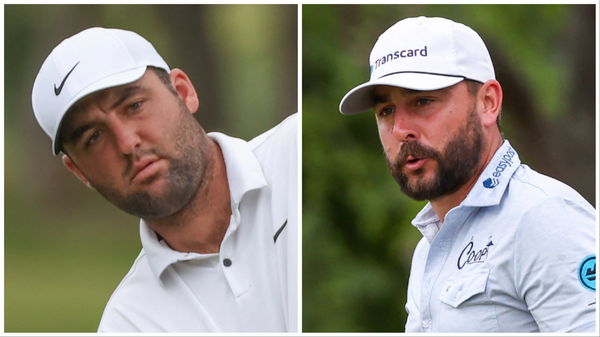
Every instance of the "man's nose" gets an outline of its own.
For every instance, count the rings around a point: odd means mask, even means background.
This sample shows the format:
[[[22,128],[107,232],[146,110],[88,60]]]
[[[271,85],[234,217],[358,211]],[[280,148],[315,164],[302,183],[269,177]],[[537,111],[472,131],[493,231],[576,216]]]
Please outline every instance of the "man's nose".
[[[413,141],[417,139],[419,135],[416,129],[414,124],[406,112],[398,108],[394,113],[394,123],[392,133],[398,141],[403,142]]]
[[[116,146],[118,151],[124,155],[128,155],[133,154],[135,150],[141,144],[141,139],[139,135],[138,128],[132,123],[128,123],[120,121],[115,121],[112,126]]]

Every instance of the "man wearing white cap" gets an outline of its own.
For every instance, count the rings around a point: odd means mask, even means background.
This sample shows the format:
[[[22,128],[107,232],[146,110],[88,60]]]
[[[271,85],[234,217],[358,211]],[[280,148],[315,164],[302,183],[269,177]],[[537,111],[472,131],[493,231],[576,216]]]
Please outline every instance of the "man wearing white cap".
[[[391,173],[404,193],[417,200],[430,200],[411,223],[425,236],[418,244],[413,255],[406,307],[408,314],[406,332],[593,332],[595,328],[595,209],[570,186],[536,172],[520,162],[517,152],[502,135],[499,124],[503,90],[495,77],[491,59],[482,39],[470,27],[442,18],[417,17],[401,20],[383,33],[374,45],[370,57],[371,76],[369,81],[351,90],[341,101],[340,112],[351,115],[374,107],[379,134]]]
[[[62,151],[64,165],[85,184],[128,213],[140,217],[141,252],[130,271],[112,295],[106,307],[99,326],[100,332],[270,332],[297,331],[297,174],[296,115],[292,115],[272,129],[248,142],[219,133],[206,133],[193,116],[199,105],[198,96],[188,76],[181,69],[170,69],[151,44],[139,35],[127,30],[96,28],[85,30],[61,42],[44,61],[33,86],[32,102],[35,115],[40,125],[52,140],[52,151],[56,156]]]

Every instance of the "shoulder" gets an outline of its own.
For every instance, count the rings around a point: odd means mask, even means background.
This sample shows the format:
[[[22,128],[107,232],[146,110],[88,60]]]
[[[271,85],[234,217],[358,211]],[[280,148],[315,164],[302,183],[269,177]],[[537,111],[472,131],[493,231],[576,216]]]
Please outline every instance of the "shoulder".
[[[148,304],[143,301],[149,301],[150,297],[143,295],[154,292],[154,288],[158,286],[152,282],[154,278],[145,253],[143,248],[129,271],[117,287],[111,296],[104,310],[98,330],[100,332],[128,332],[141,331],[136,321],[130,318],[138,315],[135,311],[139,311]]]
[[[122,333],[135,332],[216,332],[218,329],[211,317],[200,303],[195,295],[175,270],[173,266],[168,266],[158,279],[152,271],[147,256],[143,249],[131,269],[113,293],[105,308],[98,330],[100,332]]]
[[[563,249],[571,250],[576,246],[584,246],[592,252],[595,244],[595,212],[589,204],[584,204],[561,196],[554,195],[538,200],[523,211],[517,223],[516,237],[520,245],[540,252]]]
[[[560,181],[536,172],[523,164],[515,173],[509,187],[509,198],[512,205],[509,209],[518,210],[515,220],[516,229],[515,244],[520,258],[537,257],[541,260],[553,259],[557,253],[561,258],[572,255],[572,259],[577,259],[584,255],[593,253],[595,245],[596,212],[592,205],[573,189]]]
[[[536,172],[526,165],[521,165],[515,172],[510,181],[503,204],[504,208],[511,211],[511,217],[520,217],[523,222],[543,223],[547,226],[558,225],[560,219],[568,219],[568,222],[595,222],[595,210],[592,205],[571,187],[555,179]]]
[[[111,297],[108,303],[114,299],[118,298],[121,293],[126,293],[130,289],[132,285],[138,285],[153,276],[148,259],[148,258],[144,249],[142,249],[132,265],[132,266],[126,275],[120,283]]]
[[[539,173],[525,165],[521,165],[512,177],[508,193],[512,203],[518,203],[517,207],[521,209],[521,221],[532,225],[527,227],[534,229],[535,225],[542,226],[546,230],[555,227],[568,226],[571,230],[578,226],[586,226],[588,230],[594,228],[595,216],[595,208],[571,187],[557,180]]]
[[[575,190],[561,181],[555,179],[537,172],[526,165],[520,165],[512,177],[510,185],[509,193],[513,195],[521,195],[524,202],[534,207],[545,202],[551,202],[559,199],[564,201],[569,204],[575,205],[592,213],[595,213],[593,207]]]
[[[585,199],[569,186],[552,178],[540,174],[523,165],[517,170],[509,187],[509,199],[512,206],[505,211],[514,210],[517,215],[506,214],[508,219],[505,226],[514,228],[512,259],[514,283],[520,295],[528,305],[542,332],[551,331],[583,331],[593,325],[594,307],[589,304],[593,299],[593,293],[586,288],[581,278],[582,262],[595,253],[596,248],[595,237],[596,225],[595,210]]]
[[[258,136],[254,138],[249,142],[254,152],[258,155],[266,153],[278,149],[292,150],[297,153],[296,147],[298,130],[298,114],[294,113],[272,128]]]
[[[277,182],[286,182],[297,177],[298,153],[298,142],[297,138],[298,132],[298,114],[293,114],[271,129],[252,139],[249,143],[255,156],[260,163],[266,178],[270,184]]]

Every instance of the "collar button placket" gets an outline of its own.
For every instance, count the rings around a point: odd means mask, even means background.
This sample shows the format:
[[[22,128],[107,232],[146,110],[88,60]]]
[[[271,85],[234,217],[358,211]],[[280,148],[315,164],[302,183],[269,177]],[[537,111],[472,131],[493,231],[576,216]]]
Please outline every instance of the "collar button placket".
[[[421,326],[424,332],[431,331],[432,327],[432,320],[436,313],[432,311],[431,304],[433,291],[437,284],[440,275],[444,270],[445,264],[457,231],[469,212],[459,206],[448,213],[443,224],[431,243],[428,255],[422,282],[421,311],[422,322]]]
[[[220,252],[221,266],[225,277],[235,297],[237,297],[247,292],[250,286],[245,269],[236,258],[236,251],[237,249],[236,242],[239,242],[234,237],[239,235],[239,227],[241,218],[238,206],[233,204],[229,227],[221,246]]]

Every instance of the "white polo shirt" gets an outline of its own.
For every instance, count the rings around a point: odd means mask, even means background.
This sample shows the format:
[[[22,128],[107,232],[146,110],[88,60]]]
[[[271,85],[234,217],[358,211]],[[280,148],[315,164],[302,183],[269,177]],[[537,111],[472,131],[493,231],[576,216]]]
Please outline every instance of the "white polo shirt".
[[[499,149],[463,202],[448,212],[443,224],[428,203],[412,222],[424,236],[415,249],[409,282],[406,308],[409,315],[406,325],[406,332],[569,332],[580,331],[593,332],[595,328],[595,233],[596,221],[594,208],[574,190],[561,182],[540,174],[521,164],[516,152],[506,140]]]
[[[104,332],[297,332],[297,137],[297,114],[289,117],[274,128],[248,142],[219,133],[208,134],[219,144],[224,157],[231,196],[232,213],[229,226],[220,247],[220,253],[206,254],[174,251],[142,221],[140,225],[142,249],[129,272],[112,295],[106,307],[98,331]]]

